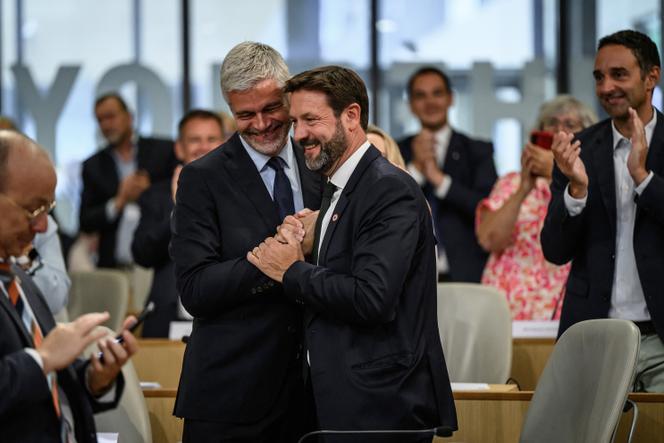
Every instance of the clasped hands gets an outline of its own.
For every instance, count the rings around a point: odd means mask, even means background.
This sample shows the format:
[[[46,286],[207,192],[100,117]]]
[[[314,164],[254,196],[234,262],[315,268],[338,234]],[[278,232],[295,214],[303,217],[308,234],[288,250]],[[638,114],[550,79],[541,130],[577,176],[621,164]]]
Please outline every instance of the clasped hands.
[[[445,175],[438,165],[436,154],[435,141],[435,133],[428,129],[424,128],[421,132],[414,137],[412,144],[412,151],[413,159],[412,161],[415,166],[425,178],[429,182],[437,189],[443,181]]]
[[[588,183],[588,178],[584,163],[580,157],[581,148],[580,141],[572,141],[575,135],[561,131],[554,135],[552,146],[555,161],[559,169],[569,180],[569,193],[574,198],[581,199],[587,195]],[[629,121],[626,129],[630,136],[631,149],[627,159],[627,167],[636,187],[649,175],[646,166],[646,160],[648,149],[644,126],[637,113],[633,108],[629,108]]]
[[[275,236],[267,238],[246,255],[248,261],[271,279],[282,283],[284,274],[293,263],[304,260],[305,255],[309,255],[313,248],[314,232],[318,211],[313,211],[309,209],[304,209],[295,214],[286,217],[283,222],[277,229]]]

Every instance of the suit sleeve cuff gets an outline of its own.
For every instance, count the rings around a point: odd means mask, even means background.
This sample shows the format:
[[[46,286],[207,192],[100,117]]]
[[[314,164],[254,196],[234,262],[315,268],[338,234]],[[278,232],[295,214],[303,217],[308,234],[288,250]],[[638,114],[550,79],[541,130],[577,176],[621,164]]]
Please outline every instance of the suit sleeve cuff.
[[[99,403],[113,403],[116,398],[116,383],[115,381],[103,392],[101,394],[95,395],[90,391],[90,372],[91,370],[89,366],[85,373],[85,382],[86,388],[91,396]]]
[[[417,182],[420,187],[424,186],[426,183],[426,179],[424,176],[411,161],[407,166],[407,169],[412,178]]]
[[[112,198],[107,201],[105,208],[105,211],[106,217],[109,222],[111,222],[115,221],[118,215],[118,211],[115,205],[115,198]]]
[[[643,180],[641,184],[635,188],[635,190],[636,194],[640,196],[644,191],[652,179],[654,175],[653,171],[650,171],[650,172],[647,177]]]
[[[31,348],[24,348],[25,352],[33,358],[38,365],[42,370],[43,372],[43,361],[41,357],[37,351],[35,349]]]
[[[440,199],[444,199],[447,195],[449,191],[452,184],[452,179],[449,175],[445,174],[441,183],[436,189],[435,193],[436,197]]]
[[[587,195],[581,199],[577,199],[571,196],[569,192],[569,183],[564,190],[564,200],[565,206],[570,216],[574,217],[578,215],[582,212],[586,205],[587,199]]]

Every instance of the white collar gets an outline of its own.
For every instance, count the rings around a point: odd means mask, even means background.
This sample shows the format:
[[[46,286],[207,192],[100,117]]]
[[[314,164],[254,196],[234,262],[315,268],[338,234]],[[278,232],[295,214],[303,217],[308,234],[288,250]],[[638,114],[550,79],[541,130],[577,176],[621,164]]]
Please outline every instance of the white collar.
[[[646,124],[644,128],[647,142],[648,146],[650,145],[656,124],[657,118],[657,112],[653,107],[653,115],[650,121]],[[620,133],[617,129],[613,120],[611,122],[613,138],[613,149],[615,150],[618,146],[622,139],[629,140]]]
[[[260,152],[259,152],[253,148],[240,136],[241,143],[256,166],[258,171],[263,171],[271,157]],[[294,156],[290,135],[287,139],[286,143],[277,156],[283,159],[286,165],[285,168],[293,168]]]
[[[372,144],[367,140],[341,165],[329,179],[337,188],[342,189],[346,186],[352,174],[363,156]]]

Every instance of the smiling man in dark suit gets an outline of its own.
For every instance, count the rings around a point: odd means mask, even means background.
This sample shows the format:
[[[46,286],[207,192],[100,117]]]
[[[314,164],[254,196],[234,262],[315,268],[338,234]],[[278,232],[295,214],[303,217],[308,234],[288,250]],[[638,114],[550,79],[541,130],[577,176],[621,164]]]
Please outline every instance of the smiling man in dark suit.
[[[294,122],[295,138],[304,148],[308,167],[323,174],[327,181],[314,233],[311,263],[305,262],[301,238],[303,232],[280,229],[280,241],[271,237],[247,254],[247,259],[272,279],[282,283],[289,298],[305,306],[305,336],[318,423],[324,429],[346,429],[350,430],[431,428],[439,426],[456,429],[456,415],[438,331],[436,313],[436,272],[433,231],[426,201],[418,186],[406,172],[392,165],[367,141],[368,101],[365,84],[355,72],[338,66],[328,66],[301,73],[289,80],[285,90],[291,93],[291,118]],[[422,441],[422,437],[402,436],[369,441]],[[339,442],[368,440],[338,439]]]
[[[418,134],[406,138],[398,143],[411,176],[420,184],[430,205],[438,239],[439,271],[441,281],[479,282],[488,256],[486,252],[480,247],[475,234],[474,223],[476,207],[481,200],[488,196],[497,177],[493,159],[493,148],[491,143],[472,139],[450,127],[447,110],[452,106],[454,97],[449,78],[445,73],[434,67],[422,67],[411,76],[408,83],[408,94],[411,111],[420,120],[421,130]]]
[[[561,314],[559,335],[574,323],[588,319],[609,317],[634,321],[642,333],[635,385],[636,390],[664,392],[664,298],[661,290],[664,285],[664,140],[664,116],[652,106],[653,92],[660,79],[660,59],[657,47],[649,37],[636,31],[626,30],[606,36],[599,41],[593,74],[598,99],[610,118],[588,128],[574,136],[563,132],[556,134],[552,148],[556,164],[551,187],[552,195],[541,237],[542,247],[546,259],[556,264],[572,263]]]
[[[306,208],[317,209],[320,202],[320,177],[306,168],[302,151],[289,137],[288,103],[282,88],[289,75],[284,59],[272,48],[261,43],[245,42],[234,47],[225,58],[221,70],[222,92],[237,122],[238,132],[219,148],[184,167],[180,175],[172,221],[171,255],[174,259],[177,285],[183,305],[194,317],[193,329],[186,349],[174,415],[185,418],[183,442],[294,442],[301,435],[303,398],[301,338],[301,309],[285,297],[282,285],[266,277],[245,259],[246,251],[258,245],[266,236],[273,235],[285,216]]]

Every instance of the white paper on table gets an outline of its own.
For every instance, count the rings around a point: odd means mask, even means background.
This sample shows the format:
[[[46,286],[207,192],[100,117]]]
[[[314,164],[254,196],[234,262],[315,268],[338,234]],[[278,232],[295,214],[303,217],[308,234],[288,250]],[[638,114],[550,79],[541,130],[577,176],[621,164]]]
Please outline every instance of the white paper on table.
[[[193,321],[171,321],[169,329],[169,340],[181,340],[183,336],[187,336],[190,335],[193,327]]]
[[[101,433],[97,433],[97,439],[98,443],[118,443],[119,439],[119,433],[108,433],[105,432]]]
[[[556,338],[558,331],[559,321],[512,321],[512,334],[513,338]]]
[[[451,385],[452,391],[476,391],[489,390],[489,385],[486,383],[466,383],[452,382]]]
[[[158,382],[144,381],[140,381],[140,386],[142,390],[151,389],[159,389],[163,386]]]

